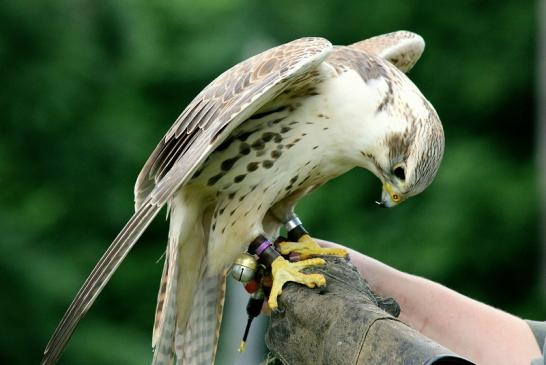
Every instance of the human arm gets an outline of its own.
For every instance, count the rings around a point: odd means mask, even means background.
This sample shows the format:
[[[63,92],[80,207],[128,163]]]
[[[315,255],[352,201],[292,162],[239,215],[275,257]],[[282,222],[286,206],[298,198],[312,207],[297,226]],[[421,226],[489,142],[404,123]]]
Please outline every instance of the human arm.
[[[539,348],[533,334],[526,322],[517,317],[469,298],[430,280],[402,272],[348,248],[351,260],[376,293],[385,297],[392,297],[397,300],[401,308],[400,319],[426,336],[459,354],[479,364],[511,365],[518,364],[530,364],[531,360],[541,356]],[[323,247],[343,247],[330,242],[317,240]]]

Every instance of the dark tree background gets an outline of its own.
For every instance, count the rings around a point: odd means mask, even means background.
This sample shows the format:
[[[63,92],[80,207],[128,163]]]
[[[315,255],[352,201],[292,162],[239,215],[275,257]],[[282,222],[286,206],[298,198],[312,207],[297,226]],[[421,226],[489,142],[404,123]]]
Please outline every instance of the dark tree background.
[[[436,108],[443,121],[447,140],[445,159],[435,183],[424,193],[393,210],[376,209],[372,203],[380,194],[380,184],[369,172],[356,170],[328,184],[302,203],[298,212],[314,235],[346,244],[398,268],[436,280],[463,293],[526,318],[546,319],[546,309],[540,285],[539,193],[535,160],[536,79],[535,49],[537,29],[536,4],[531,1],[404,1],[286,1],[215,0],[199,1],[58,0],[42,1],[19,0],[0,3],[0,244],[0,269],[2,292],[0,299],[0,362],[6,364],[37,363],[50,334],[91,268],[129,217],[133,207],[132,185],[142,164],[178,114],[207,83],[231,65],[264,49],[304,36],[324,36],[336,44],[347,44],[381,33],[404,29],[420,33],[427,42],[427,51],[410,76]],[[154,307],[162,265],[157,263],[166,245],[167,224],[159,218],[127,259],[76,332],[61,362],[67,364],[143,364],[151,358],[150,344]]]

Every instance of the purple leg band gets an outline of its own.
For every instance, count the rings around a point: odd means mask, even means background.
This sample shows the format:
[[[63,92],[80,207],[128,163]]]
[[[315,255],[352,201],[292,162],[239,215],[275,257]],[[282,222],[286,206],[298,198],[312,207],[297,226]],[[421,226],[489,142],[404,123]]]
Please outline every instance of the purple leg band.
[[[259,256],[269,247],[271,246],[271,243],[267,240],[265,240],[265,241],[261,243],[257,249],[255,250],[255,254]]]

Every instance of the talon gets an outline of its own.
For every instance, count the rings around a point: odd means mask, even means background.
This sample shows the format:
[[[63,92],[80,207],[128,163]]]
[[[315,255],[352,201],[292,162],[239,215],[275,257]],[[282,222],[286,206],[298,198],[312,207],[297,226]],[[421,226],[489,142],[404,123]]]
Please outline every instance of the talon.
[[[318,258],[291,263],[282,257],[278,257],[271,265],[272,269],[273,282],[268,301],[270,308],[273,310],[278,307],[277,297],[282,293],[282,289],[284,284],[289,281],[303,284],[311,288],[318,286],[324,286],[326,283],[324,276],[320,274],[304,274],[299,271],[307,267],[314,266],[325,265],[325,260]]]
[[[346,250],[338,248],[323,248],[318,245],[309,235],[304,235],[296,242],[281,242],[279,245],[281,254],[286,255],[293,253],[298,253],[301,259],[305,259],[311,256],[324,255],[331,255],[336,256],[345,257],[349,254]]]

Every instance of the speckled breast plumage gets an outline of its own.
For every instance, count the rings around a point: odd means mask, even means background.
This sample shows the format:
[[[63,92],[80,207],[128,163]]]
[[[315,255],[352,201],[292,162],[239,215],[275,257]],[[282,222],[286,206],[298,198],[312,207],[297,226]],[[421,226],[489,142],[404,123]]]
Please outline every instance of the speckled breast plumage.
[[[269,209],[277,203],[294,195],[301,197],[312,187],[322,183],[329,178],[331,172],[323,163],[328,142],[328,131],[330,127],[330,118],[325,111],[321,112],[315,106],[320,104],[321,94],[314,88],[302,96],[294,97],[288,96],[276,101],[275,105],[267,106],[236,129],[227,140],[222,143],[195,174],[190,184],[206,191],[213,201],[213,210],[210,225],[211,242],[216,241],[215,236],[221,236],[223,241],[233,236],[231,230],[252,231],[253,226],[261,224],[263,218]]]

